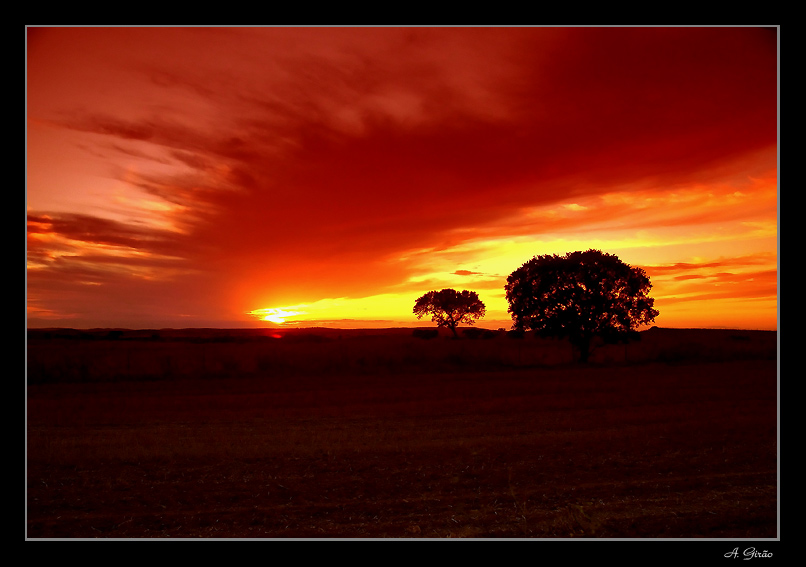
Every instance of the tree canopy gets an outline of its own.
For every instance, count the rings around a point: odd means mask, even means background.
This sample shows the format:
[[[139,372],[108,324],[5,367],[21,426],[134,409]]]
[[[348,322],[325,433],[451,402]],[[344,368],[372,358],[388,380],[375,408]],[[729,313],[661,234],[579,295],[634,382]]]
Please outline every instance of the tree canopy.
[[[624,263],[616,256],[595,250],[557,255],[535,256],[516,270],[508,277],[505,291],[515,330],[532,330],[545,337],[568,338],[580,351],[580,359],[587,362],[592,339],[597,336],[609,341],[627,340],[635,336],[640,325],[652,323],[659,313],[653,306],[655,301],[647,295],[652,286],[648,277],[643,270]]]
[[[413,311],[419,320],[426,315],[431,315],[431,319],[440,327],[448,327],[452,332],[455,338],[459,338],[455,328],[461,323],[472,325],[477,320],[485,315],[486,307],[475,292],[465,290],[458,292],[453,289],[443,289],[439,291],[430,291],[417,299]]]

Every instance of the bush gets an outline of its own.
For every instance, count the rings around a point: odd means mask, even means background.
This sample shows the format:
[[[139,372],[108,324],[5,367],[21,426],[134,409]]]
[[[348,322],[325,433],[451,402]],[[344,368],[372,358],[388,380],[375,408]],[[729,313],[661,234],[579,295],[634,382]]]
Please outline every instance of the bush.
[[[472,328],[463,329],[463,335],[469,339],[477,339],[482,337],[484,333],[484,329]]]

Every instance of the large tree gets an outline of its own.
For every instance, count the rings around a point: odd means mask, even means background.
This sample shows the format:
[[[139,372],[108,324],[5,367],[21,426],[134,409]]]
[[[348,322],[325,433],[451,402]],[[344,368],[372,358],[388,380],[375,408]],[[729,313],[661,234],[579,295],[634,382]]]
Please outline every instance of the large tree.
[[[484,316],[486,311],[485,305],[479,298],[477,293],[465,290],[458,292],[453,289],[443,289],[439,291],[430,291],[417,299],[413,311],[419,319],[426,315],[431,315],[432,321],[436,322],[439,327],[446,327],[451,330],[455,338],[459,338],[456,329],[457,325],[461,323],[472,325],[478,319]]]
[[[544,337],[566,338],[579,349],[581,361],[587,362],[593,337],[601,337],[609,342],[627,340],[637,335],[637,328],[642,325],[652,323],[659,312],[653,308],[654,300],[647,295],[652,286],[648,277],[643,270],[624,263],[616,256],[594,250],[557,255],[535,256],[508,276],[505,292],[516,330],[532,330]]]

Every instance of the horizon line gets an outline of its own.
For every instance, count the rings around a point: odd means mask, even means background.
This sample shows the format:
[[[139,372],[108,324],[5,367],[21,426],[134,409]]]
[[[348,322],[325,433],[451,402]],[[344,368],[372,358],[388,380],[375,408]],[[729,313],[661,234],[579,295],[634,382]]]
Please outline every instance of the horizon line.
[[[213,327],[209,326],[187,327],[68,327],[61,326],[43,327],[26,327],[26,331],[34,330],[38,331],[59,330],[91,331],[115,330],[128,331],[155,331],[207,330],[230,331],[258,331],[262,330],[275,331],[329,330],[336,331],[374,331],[412,329],[440,329],[440,327],[432,325],[376,327],[357,327],[303,326],[279,326],[251,327]],[[778,328],[771,329],[767,328],[722,326],[698,327],[682,327],[653,325],[637,332],[645,332],[654,329],[685,330],[725,330],[778,332]],[[501,330],[501,327],[494,329],[482,326],[469,325],[456,328],[458,329],[470,329]],[[508,331],[513,329],[502,329]]]

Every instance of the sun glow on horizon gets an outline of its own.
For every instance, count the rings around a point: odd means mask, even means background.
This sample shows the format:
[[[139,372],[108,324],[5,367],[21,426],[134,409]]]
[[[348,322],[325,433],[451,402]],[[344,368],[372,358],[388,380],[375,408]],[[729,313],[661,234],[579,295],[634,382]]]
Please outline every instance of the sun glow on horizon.
[[[278,324],[285,324],[287,319],[307,313],[304,311],[293,310],[289,307],[287,308],[268,308],[258,309],[248,312],[248,314],[258,317],[262,320]]]

